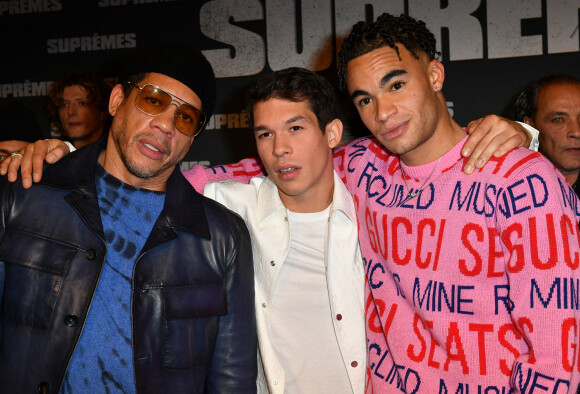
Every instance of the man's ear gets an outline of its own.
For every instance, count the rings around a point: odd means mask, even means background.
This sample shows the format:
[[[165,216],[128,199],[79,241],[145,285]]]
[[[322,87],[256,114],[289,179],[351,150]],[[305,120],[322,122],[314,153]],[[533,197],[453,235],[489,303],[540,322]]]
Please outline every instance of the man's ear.
[[[325,126],[325,134],[328,140],[328,144],[330,148],[335,148],[340,142],[342,137],[343,127],[343,123],[338,119],[334,119]]]
[[[443,64],[438,60],[434,59],[429,62],[428,71],[429,77],[433,91],[437,93],[441,91],[443,87],[445,76],[445,72]]]
[[[534,122],[530,117],[526,116],[524,116],[523,121],[525,123],[533,127],[535,127],[535,123]]]
[[[123,85],[119,84],[118,84],[113,87],[113,88],[111,92],[109,103],[109,113],[114,117],[119,107],[123,101],[124,99],[124,94]]]

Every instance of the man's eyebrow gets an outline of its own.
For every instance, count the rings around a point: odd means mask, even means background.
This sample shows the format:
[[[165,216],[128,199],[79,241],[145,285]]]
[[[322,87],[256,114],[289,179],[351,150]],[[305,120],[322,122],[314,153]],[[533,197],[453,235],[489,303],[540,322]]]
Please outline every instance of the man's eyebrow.
[[[308,120],[308,118],[302,115],[297,115],[291,118],[290,118],[284,122],[286,125],[300,121],[307,120]],[[271,129],[268,126],[264,125],[259,125],[254,127],[254,132],[266,131]]]
[[[258,125],[260,126],[255,126],[254,128],[254,132],[257,132],[269,130],[269,128],[267,126],[263,125]]]
[[[284,123],[287,124],[293,123],[298,121],[307,120],[307,118],[301,115],[297,115],[289,119]]]
[[[393,70],[384,75],[381,79],[379,83],[379,87],[382,88],[392,79],[398,76],[402,75],[407,74],[407,71],[402,69],[396,69],[398,70]],[[368,95],[368,92],[367,92],[363,90],[355,90],[350,96],[351,100],[354,100],[356,97],[364,95]]]
[[[566,117],[570,115],[567,112],[563,111],[551,111],[553,112],[546,113],[542,119],[546,120],[544,121],[549,121],[551,118],[556,117]]]
[[[383,76],[379,84],[379,87],[382,88],[392,79],[398,76],[403,75],[407,73],[407,71],[402,69],[397,69],[399,70],[393,70]]]

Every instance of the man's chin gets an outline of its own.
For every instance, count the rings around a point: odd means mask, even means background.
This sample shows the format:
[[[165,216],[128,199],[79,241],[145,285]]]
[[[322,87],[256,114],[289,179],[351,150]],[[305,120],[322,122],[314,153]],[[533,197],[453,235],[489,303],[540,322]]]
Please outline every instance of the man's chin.
[[[384,148],[391,153],[397,155],[401,155],[409,151],[409,149],[406,149],[406,147],[396,143],[393,143],[393,141],[386,141],[379,140],[379,141]]]
[[[77,131],[71,130],[73,131],[68,131],[65,133],[68,138],[74,141],[74,140],[78,140],[80,141],[84,140],[89,136],[83,131]]]
[[[143,179],[148,179],[157,177],[163,174],[168,172],[172,172],[174,168],[179,162],[169,162],[159,163],[158,165],[154,165],[158,163],[140,163],[124,158],[123,162],[128,171],[134,176]]]
[[[142,179],[148,179],[153,178],[160,174],[164,170],[145,166],[133,165],[134,164],[125,163],[125,166],[132,175]]]

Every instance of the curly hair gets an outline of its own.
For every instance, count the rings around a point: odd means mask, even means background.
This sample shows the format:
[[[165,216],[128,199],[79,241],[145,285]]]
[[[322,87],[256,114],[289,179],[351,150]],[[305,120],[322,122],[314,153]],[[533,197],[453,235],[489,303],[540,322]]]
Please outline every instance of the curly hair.
[[[108,115],[108,110],[109,96],[112,88],[102,79],[91,73],[70,71],[64,74],[53,83],[48,93],[48,100],[46,109],[50,123],[58,131],[62,133],[64,132],[59,113],[59,109],[62,104],[62,96],[65,88],[71,86],[78,85],[86,90],[88,100],[95,105],[98,111]]]
[[[338,102],[337,95],[331,83],[322,76],[303,68],[293,67],[277,71],[262,77],[253,88],[251,88],[247,95],[247,112],[249,120],[253,125],[253,110],[256,103],[268,100],[274,98],[296,102],[301,102],[306,101],[309,108],[317,117],[319,127],[324,134],[326,125],[335,119],[340,119],[340,106]]]
[[[519,93],[513,105],[513,118],[514,120],[523,122],[525,117],[534,118],[537,112],[537,98],[541,91],[549,85],[560,84],[580,84],[580,80],[573,76],[565,74],[554,74],[542,78],[532,83],[526,87]]]
[[[377,49],[388,46],[394,49],[400,59],[400,54],[397,43],[402,44],[415,58],[419,58],[418,51],[424,52],[430,60],[437,59],[440,54],[436,49],[436,38],[427,28],[424,22],[403,14],[398,17],[385,13],[378,17],[376,21],[371,23],[363,21],[356,23],[348,37],[343,42],[338,57],[338,77],[341,90],[346,88],[346,81],[347,63],[351,60]]]

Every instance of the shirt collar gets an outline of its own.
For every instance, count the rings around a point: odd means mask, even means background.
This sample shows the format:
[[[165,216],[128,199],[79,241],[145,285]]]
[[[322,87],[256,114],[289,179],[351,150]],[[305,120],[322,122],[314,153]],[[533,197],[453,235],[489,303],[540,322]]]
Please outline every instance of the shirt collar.
[[[257,211],[257,218],[259,222],[277,221],[278,219],[287,217],[287,209],[283,204],[279,196],[278,190],[274,183],[265,176],[258,190]],[[356,223],[356,214],[352,196],[348,191],[336,172],[333,173],[334,181],[333,201],[331,208],[331,216],[336,213],[343,213],[351,222]],[[255,179],[250,182],[257,182]]]

